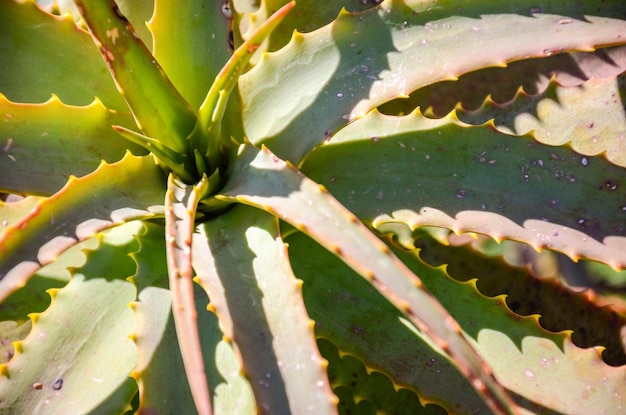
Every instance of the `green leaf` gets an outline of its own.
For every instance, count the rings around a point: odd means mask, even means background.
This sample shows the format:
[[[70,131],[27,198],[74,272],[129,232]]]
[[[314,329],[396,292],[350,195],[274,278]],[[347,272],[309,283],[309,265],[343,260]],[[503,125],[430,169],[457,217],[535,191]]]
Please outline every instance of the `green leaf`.
[[[139,218],[151,218],[163,214],[163,175],[150,156],[136,157],[129,153],[120,161],[113,164],[102,163],[94,172],[81,178],[71,177],[65,187],[51,197],[43,199],[25,216],[4,230],[0,237],[0,249],[3,253],[0,263],[0,298],[4,299],[8,294],[24,285],[28,279],[44,265],[54,261],[63,251],[107,228]]]
[[[227,105],[231,94],[252,55],[263,41],[276,27],[293,7],[295,3],[291,1],[275,13],[267,20],[238,48],[234,51],[231,57],[217,75],[198,112],[198,122],[190,140],[200,155],[208,157],[209,172],[213,172],[215,168],[219,168],[225,162],[221,159],[224,152],[223,147],[232,146],[233,138],[228,136],[224,137],[221,130],[223,117],[227,112]],[[236,117],[236,121],[240,121],[238,115],[234,115],[231,111],[227,118]],[[236,100],[236,106],[230,109],[240,110],[240,102]]]
[[[363,116],[371,110],[389,100],[404,96],[421,87],[445,80],[455,79],[468,72],[490,66],[501,66],[515,60],[548,55],[564,50],[591,50],[596,46],[624,43],[621,34],[626,27],[624,21],[610,18],[586,16],[586,21],[555,14],[536,14],[531,17],[518,14],[495,14],[475,15],[473,10],[446,8],[432,17],[425,13],[415,13],[402,2],[390,1],[365,13],[355,14],[342,13],[333,23],[309,34],[295,34],[290,44],[276,53],[263,55],[258,65],[239,80],[244,106],[244,122],[247,135],[251,142],[266,145],[283,158],[299,164],[304,155],[350,121]]]
[[[110,280],[100,277],[77,274],[65,288],[50,291],[53,301],[49,309],[41,314],[32,314],[33,327],[28,337],[16,345],[16,355],[2,370],[3,379],[0,383],[0,407],[13,413],[36,413],[42,411],[52,414],[83,413],[119,413],[128,408],[130,400],[136,392],[136,384],[128,375],[137,363],[137,354],[135,346],[129,338],[135,327],[135,317],[128,305],[135,297],[135,290],[132,284],[124,281]]]
[[[362,361],[337,349],[331,342],[324,339],[318,339],[318,344],[323,355],[329,362],[328,374],[332,382],[333,390],[340,400],[339,411],[341,415],[369,413],[394,413],[402,414],[409,413],[413,415],[446,415],[447,413],[442,407],[432,404],[422,405],[418,396],[415,392],[405,388],[399,388],[388,378],[383,374],[364,365]]]
[[[255,209],[237,206],[217,218],[199,226],[199,233],[194,234],[193,257],[197,280],[207,292],[211,300],[211,309],[215,310],[227,340],[231,341],[242,361],[243,370],[249,380],[255,395],[258,410],[262,413],[307,413],[324,414],[335,413],[335,399],[330,390],[325,372],[325,363],[318,354],[311,323],[303,304],[300,284],[292,274],[285,245],[279,237],[275,218]]]
[[[195,113],[172,85],[161,68],[135,33],[133,28],[116,6],[112,7],[109,2],[77,1],[79,9],[99,47],[100,52],[116,82],[118,88],[125,98],[135,117],[137,124],[145,135],[157,139],[164,145],[181,154],[185,154],[189,151],[185,139],[192,130],[195,123]]]
[[[299,231],[285,239],[289,244],[294,271],[304,281],[303,294],[307,309],[316,323],[315,330],[317,336],[330,342],[337,347],[341,356],[352,356],[363,362],[369,372],[376,371],[388,378],[396,388],[407,388],[417,393],[423,405],[430,403],[471,415],[476,411],[487,412],[488,408],[451,361],[427,340],[415,334],[414,330],[398,310],[369,284],[346,266],[342,261],[326,251],[314,241]],[[360,389],[364,386],[358,383],[354,393],[361,399],[368,397]],[[429,277],[433,271],[424,274],[421,269],[419,275]],[[447,278],[443,275],[433,275],[432,279]],[[335,388],[343,385],[332,384],[336,394],[341,395]],[[410,407],[411,413],[419,413],[417,408]],[[390,410],[385,407],[378,407],[379,411]],[[478,313],[478,308],[466,310]],[[328,370],[333,369],[332,359]]]
[[[127,17],[130,22],[144,44],[152,51],[153,49],[153,37],[148,27],[148,22],[154,13],[154,0],[116,0],[116,3],[123,15]]]
[[[162,413],[176,413],[184,410],[185,413],[195,413],[195,407],[185,372],[171,310],[172,296],[167,287],[168,283],[167,268],[165,258],[165,242],[163,226],[152,223],[143,222],[145,231],[136,236],[141,248],[131,255],[137,265],[137,272],[132,278],[139,291],[138,300],[132,306],[137,316],[138,328],[133,337],[138,348],[139,362],[133,375],[137,380],[140,392],[139,407],[145,411],[153,410]],[[253,394],[249,384],[242,374],[235,356],[229,345],[222,340],[223,334],[219,328],[217,318],[206,309],[207,298],[205,292],[198,285],[194,285],[194,292],[200,339],[204,360],[207,364],[205,369],[210,385],[213,385],[213,405],[217,414],[251,414],[256,413]],[[154,255],[159,252],[163,255]]]
[[[603,346],[602,359],[611,366],[619,366],[626,363],[626,355],[620,335],[621,327],[626,325],[626,317],[620,312],[623,308],[614,297],[605,297],[600,294],[569,287],[553,276],[538,275],[537,268],[531,270],[529,266],[515,266],[510,264],[510,259],[503,256],[484,256],[475,246],[481,247],[486,241],[478,240],[471,244],[447,243],[439,243],[425,231],[416,231],[413,236],[415,240],[408,245],[402,243],[402,249],[420,249],[420,260],[432,266],[446,265],[446,270],[453,279],[463,282],[478,278],[476,285],[481,294],[491,297],[506,295],[506,303],[511,310],[523,316],[540,315],[539,322],[542,327],[552,332],[572,331],[571,338],[575,345],[582,348]],[[557,273],[569,274],[571,268],[578,264],[569,263],[569,267],[560,259]],[[520,249],[520,245],[510,242],[504,248],[508,250]],[[596,267],[602,264],[592,262]]]
[[[22,194],[50,195],[61,189],[71,175],[83,176],[95,170],[102,161],[111,162],[119,161],[125,154],[128,149],[138,155],[145,154],[145,150],[124,140],[111,128],[111,124],[120,124],[133,128],[134,122],[130,114],[108,110],[97,100],[85,107],[67,106],[54,96],[44,104],[19,104],[11,102],[0,95],[0,111],[3,115],[3,122],[0,131],[0,139],[3,150],[0,154],[0,190]]]
[[[489,368],[462,335],[456,322],[428,291],[424,289],[423,283],[377,238],[349,211],[330,195],[326,189],[307,178],[296,170],[294,166],[281,160],[265,148],[260,151],[251,145],[242,145],[229,180],[218,199],[235,201],[264,209],[310,236],[327,249],[339,257],[379,291],[410,319],[411,323],[417,327],[455,361],[459,370],[467,377],[481,394],[491,409],[498,413],[514,413],[515,409],[504,391],[493,377]]]
[[[474,278],[462,283],[449,277],[444,266],[430,267],[419,259],[417,250],[409,253],[394,251],[422,280],[429,290],[457,320],[474,345],[494,370],[496,376],[511,392],[517,404],[530,413],[588,414],[602,408],[611,413],[618,413],[625,403],[625,397],[619,392],[626,372],[626,366],[610,367],[602,361],[597,349],[581,349],[573,345],[568,333],[550,333],[538,326],[538,316],[521,317],[507,309],[504,296],[488,298],[478,292]],[[355,356],[365,364],[368,371],[376,371],[388,377],[397,386],[417,390],[423,402],[440,404],[451,412],[469,414],[486,411],[468,382],[459,375],[446,357],[436,352],[426,337],[412,329],[380,294],[364,283],[354,272],[300,233],[296,233],[287,238],[294,270],[304,280],[303,291],[306,305],[316,322],[316,334],[336,345],[341,355]]]
[[[0,92],[13,102],[46,102],[54,93],[68,105],[89,105],[97,96],[107,108],[128,112],[128,107],[116,89],[114,84],[88,33],[76,27],[71,16],[53,16],[40,10],[33,1],[18,2],[14,0],[0,1],[0,82]]]
[[[195,111],[199,109],[214,79],[231,55],[228,43],[229,19],[222,14],[222,1],[213,1],[209,2],[194,0],[174,1],[156,1],[156,7],[149,26],[154,39],[155,46],[153,53],[175,87]]]
[[[81,266],[85,263],[85,255],[84,250],[88,249],[95,250],[100,242],[98,236],[88,239],[71,247],[62,253],[55,261],[44,266],[28,279],[25,285],[9,293],[2,293],[6,296],[0,304],[0,320],[13,320],[21,323],[28,320],[28,314],[35,312],[43,312],[50,304],[50,298],[45,291],[52,288],[61,288],[72,278],[68,268],[75,268]]]
[[[290,40],[294,30],[301,32],[310,32],[332,22],[344,7],[351,12],[360,12],[378,5],[379,0],[327,0],[322,2],[314,0],[298,0],[293,10],[282,23],[280,27],[271,34],[268,38],[267,44],[260,48],[265,51],[275,51],[285,46]],[[242,1],[234,0],[234,28],[235,44],[239,45],[249,38],[251,32],[261,24],[278,9],[289,2],[288,0],[264,0],[260,2],[247,2],[252,4],[246,4]]]
[[[175,413],[183,411],[187,414],[196,413],[180,353],[177,336],[171,313],[171,293],[165,289],[154,287],[147,287],[139,295],[139,301],[133,304],[138,320],[138,330],[134,337],[139,353],[139,363],[134,375],[138,382],[140,393],[140,409],[146,411],[156,411],[160,413]],[[234,355],[227,344],[220,339],[222,335],[215,316],[207,312],[204,304],[197,300],[198,323],[201,328],[200,333],[205,361],[212,362],[212,366],[206,368],[210,378],[209,383],[215,386],[214,401],[215,413],[251,414],[255,412],[254,399],[249,385],[240,373],[239,367]],[[206,299],[206,294],[200,289],[198,294]]]
[[[513,137],[498,133],[490,126],[471,127],[459,122],[452,116],[439,120],[426,119],[418,113],[403,117],[386,116],[374,112],[345,128],[326,145],[312,153],[302,167],[303,172],[327,186],[331,192],[361,219],[384,231],[385,224],[400,222],[412,228],[429,225],[444,227],[459,233],[474,232],[486,234],[497,240],[512,239],[524,242],[538,249],[547,248],[563,252],[575,260],[582,257],[601,261],[618,268],[626,264],[624,245],[624,197],[626,178],[624,170],[610,163],[603,156],[589,157],[579,156],[564,148],[551,147],[537,143],[530,137]]]
[[[604,153],[606,158],[611,162],[622,167],[626,167],[626,153],[622,138],[626,135],[626,118],[623,101],[618,97],[623,96],[625,79],[623,75],[616,78],[602,79],[591,79],[579,86],[567,87],[552,84],[546,93],[536,97],[519,97],[514,106],[499,107],[488,101],[483,108],[472,114],[459,113],[459,119],[473,124],[491,118],[498,129],[505,132],[519,134],[526,134],[532,131],[537,141],[554,146],[568,145],[579,154],[592,156]]]

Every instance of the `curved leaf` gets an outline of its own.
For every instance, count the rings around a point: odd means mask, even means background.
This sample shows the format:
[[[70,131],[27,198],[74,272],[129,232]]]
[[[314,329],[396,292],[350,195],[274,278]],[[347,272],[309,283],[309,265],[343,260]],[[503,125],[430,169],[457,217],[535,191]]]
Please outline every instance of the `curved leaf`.
[[[623,307],[613,298],[587,290],[582,291],[578,288],[571,288],[552,276],[538,275],[537,268],[531,269],[527,266],[511,265],[506,257],[492,254],[485,256],[478,251],[487,241],[474,240],[475,244],[448,244],[436,242],[426,231],[416,231],[410,244],[401,243],[403,249],[420,249],[420,260],[432,266],[446,265],[446,270],[451,277],[462,282],[478,278],[476,285],[481,294],[491,297],[506,295],[506,303],[511,310],[523,316],[540,315],[539,322],[544,329],[554,332],[572,331],[571,337],[575,345],[582,348],[603,346],[602,357],[607,364],[618,366],[626,364],[626,356],[620,335],[621,327],[626,325],[626,318],[623,314]],[[567,276],[569,270],[561,261],[557,271]],[[520,247],[506,247],[513,250]],[[578,264],[570,264],[571,268]]]
[[[530,137],[513,137],[498,133],[490,126],[471,127],[459,122],[452,116],[437,120],[426,119],[418,113],[403,117],[392,117],[373,112],[344,129],[327,144],[312,153],[302,166],[303,172],[322,183],[361,219],[378,227],[391,222],[403,222],[411,228],[428,225],[445,227],[456,232],[474,232],[486,234],[497,240],[512,239],[524,242],[538,249],[547,248],[563,252],[575,260],[582,257],[605,262],[616,268],[626,266],[624,229],[623,225],[626,214],[624,207],[626,172],[601,156],[589,157],[574,155],[571,150],[538,144]]]
[[[139,409],[146,412],[155,411],[159,413],[174,413],[182,411],[186,413],[195,413],[195,407],[184,368],[172,313],[172,295],[168,287],[168,274],[165,253],[164,227],[160,224],[143,222],[143,230],[135,236],[139,245],[139,250],[130,254],[137,266],[137,271],[132,278],[138,289],[138,299],[131,305],[137,316],[137,330],[133,336],[138,349],[139,361],[133,375],[139,385]],[[206,310],[206,295],[198,285],[195,285],[195,300],[201,345],[205,362],[212,362],[205,367],[210,385],[215,385],[213,397],[215,413],[247,413],[241,408],[254,403],[252,393],[248,384],[239,373],[238,367],[235,371],[224,369],[229,364],[237,364],[234,357],[228,357],[228,346],[224,347],[221,341],[222,334],[216,318]],[[233,406],[226,412],[221,412],[223,404],[220,394],[221,390],[231,390],[239,399],[232,399],[228,402],[240,403],[241,407]],[[227,397],[232,395],[226,392]]]
[[[77,273],[66,287],[50,291],[53,301],[51,306],[43,314],[32,314],[33,327],[28,337],[16,345],[16,355],[7,365],[3,366],[0,381],[0,408],[15,413],[30,413],[45,412],[50,414],[87,413],[93,411],[101,413],[120,413],[129,408],[129,403],[136,390],[136,383],[128,376],[137,362],[137,351],[129,336],[134,330],[135,318],[128,305],[136,295],[133,285],[125,281],[102,279]]]
[[[579,86],[569,87],[554,85],[544,94],[536,97],[518,97],[512,106],[495,106],[492,101],[487,101],[484,107],[474,114],[459,113],[459,119],[471,123],[492,118],[495,125],[499,130],[522,135],[532,131],[536,140],[542,143],[555,146],[568,144],[579,154],[590,156],[604,153],[609,161],[622,167],[626,167],[626,147],[623,140],[626,135],[626,115],[623,103],[625,75],[616,78],[602,79],[591,79]],[[626,47],[624,57],[626,68]]]
[[[91,32],[103,58],[116,82],[118,88],[125,98],[135,117],[137,124],[145,135],[157,139],[164,145],[181,154],[186,154],[188,150],[185,139],[192,130],[195,123],[195,113],[170,82],[161,68],[135,33],[133,28],[117,7],[109,2],[77,1],[77,5]]]
[[[119,161],[125,154],[127,149],[138,155],[147,153],[142,148],[125,140],[110,127],[116,123],[133,129],[134,122],[129,113],[122,113],[107,110],[98,99],[85,107],[66,106],[55,96],[42,104],[19,104],[8,101],[4,96],[0,95],[0,111],[4,121],[0,129],[0,144],[4,148],[0,154],[0,190],[22,194],[50,195],[61,189],[71,175],[83,176],[95,170],[102,161],[111,162]]]
[[[313,335],[312,324],[304,308],[300,286],[292,273],[284,243],[280,239],[275,218],[258,210],[240,206],[233,208],[223,215],[199,226],[199,234],[194,234],[193,260],[198,282],[206,289],[211,301],[210,308],[216,312],[227,340],[231,341],[241,360],[243,370],[249,380],[255,395],[258,410],[262,413],[327,414],[336,413],[335,398],[330,391],[325,371],[326,363],[320,358]]]
[[[382,374],[392,382],[395,389],[407,388],[417,393],[423,406],[430,403],[461,414],[487,413],[488,408],[466,379],[460,374],[452,361],[435,349],[428,340],[416,335],[398,310],[369,284],[346,266],[342,261],[326,251],[314,241],[298,231],[286,238],[290,248],[290,257],[296,274],[304,281],[303,294],[307,309],[316,323],[315,328],[316,336],[336,346],[341,356],[352,356],[363,362],[369,372],[376,371]],[[358,390],[363,387],[360,383],[348,388],[361,398],[368,397]],[[341,380],[336,380],[339,384],[333,383],[333,389],[341,399]],[[404,409],[401,413],[421,413],[413,406]],[[377,407],[379,411],[393,412],[387,407]],[[332,360],[329,367],[329,378],[333,369]],[[466,311],[470,313],[477,311],[476,307]],[[446,276],[438,275],[432,280]]]
[[[581,349],[573,345],[568,333],[550,333],[538,326],[538,316],[521,317],[506,308],[504,295],[489,299],[477,291],[475,278],[461,284],[449,277],[444,266],[433,268],[422,262],[415,251],[410,253],[394,251],[422,280],[427,287],[457,320],[474,345],[493,368],[498,380],[502,381],[524,413],[585,415],[603,409],[609,413],[619,413],[626,401],[621,391],[626,374],[626,366],[610,367],[601,360],[598,349]],[[316,334],[334,343],[342,355],[354,356],[363,361],[369,371],[378,371],[394,382],[396,388],[407,387],[417,391],[424,403],[435,403],[446,407],[450,413],[470,414],[481,413],[487,410],[466,381],[460,377],[449,360],[434,350],[425,337],[401,321],[388,302],[336,258],[320,249],[314,242],[296,232],[288,238],[294,269],[304,280],[303,290],[307,306],[316,322]]]
[[[194,229],[196,209],[200,199],[205,196],[208,186],[206,175],[201,182],[194,186],[186,185],[169,174],[165,203],[165,220],[166,254],[174,322],[186,373],[193,398],[199,415],[209,415],[213,413],[207,380],[197,324],[197,315],[193,289],[191,255],[192,237]]]
[[[97,96],[107,108],[128,112],[128,107],[116,89],[114,84],[88,33],[76,27],[71,16],[53,16],[39,9],[33,0],[18,2],[14,0],[0,1],[0,88],[0,92],[14,102],[45,102],[55,93],[64,102],[70,105],[89,105]]]
[[[471,9],[465,11],[470,17],[459,15],[459,9],[445,9],[426,22],[427,13],[416,13],[401,2],[391,0],[368,12],[357,14],[342,13],[333,23],[309,34],[295,34],[291,42],[278,52],[264,55],[258,65],[239,79],[244,106],[244,120],[247,137],[255,144],[263,143],[283,158],[298,164],[306,153],[349,122],[389,100],[404,96],[421,87],[444,80],[455,79],[465,73],[490,66],[502,66],[514,60],[551,55],[558,51],[577,50],[589,51],[600,45],[623,44],[626,25],[622,20],[588,16],[583,20],[555,14],[537,14],[529,17],[519,14],[496,14],[474,15]]]
[[[251,145],[242,145],[232,175],[218,199],[236,201],[264,209],[310,236],[327,249],[339,257],[371,284],[400,310],[427,336],[441,349],[454,360],[460,372],[469,379],[491,409],[497,413],[516,414],[514,405],[493,376],[490,369],[463,336],[456,322],[433,296],[424,287],[422,282],[378,239],[349,211],[330,195],[326,189],[307,178],[295,169],[292,165],[281,160],[265,148],[260,151]]]
[[[94,172],[81,178],[72,177],[65,186],[53,196],[41,200],[28,214],[12,225],[7,227],[0,236],[0,251],[3,255],[0,259],[0,299],[4,299],[8,294],[24,285],[31,276],[44,265],[54,261],[58,255],[76,243],[92,236],[104,229],[138,218],[151,218],[163,213],[162,203],[164,195],[163,186],[164,179],[162,173],[150,156],[136,157],[128,153],[121,161],[113,164],[102,163]]]

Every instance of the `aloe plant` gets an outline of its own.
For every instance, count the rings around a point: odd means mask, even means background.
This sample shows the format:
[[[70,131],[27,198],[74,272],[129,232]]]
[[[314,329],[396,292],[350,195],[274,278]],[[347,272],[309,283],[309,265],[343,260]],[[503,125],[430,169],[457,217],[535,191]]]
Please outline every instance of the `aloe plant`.
[[[625,220],[626,212],[624,73],[626,66],[626,6],[621,0],[568,2],[496,1],[264,1],[77,0],[73,15],[57,4],[45,8],[30,0],[0,2],[0,191],[5,192],[0,207],[0,412],[9,414],[216,413],[615,414],[626,408]]]

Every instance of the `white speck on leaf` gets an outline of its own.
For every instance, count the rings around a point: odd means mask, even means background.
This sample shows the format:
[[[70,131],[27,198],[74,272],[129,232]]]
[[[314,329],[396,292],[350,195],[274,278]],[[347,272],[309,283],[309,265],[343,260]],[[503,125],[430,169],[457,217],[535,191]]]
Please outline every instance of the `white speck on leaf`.
[[[116,41],[119,37],[119,32],[117,27],[112,28],[114,29],[108,30],[106,32],[106,36],[111,39],[112,42],[114,46],[116,42]]]

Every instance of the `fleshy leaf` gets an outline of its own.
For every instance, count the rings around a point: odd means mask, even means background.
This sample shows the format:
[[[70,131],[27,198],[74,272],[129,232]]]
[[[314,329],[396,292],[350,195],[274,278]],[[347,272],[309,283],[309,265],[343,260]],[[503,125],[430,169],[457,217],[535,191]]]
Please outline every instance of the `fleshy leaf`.
[[[137,316],[137,329],[132,337],[138,349],[138,363],[132,375],[137,381],[139,389],[139,408],[145,411],[172,412],[174,407],[179,411],[183,408],[195,408],[186,379],[171,313],[171,294],[168,289],[167,266],[165,256],[165,242],[163,226],[157,224],[144,222],[142,231],[134,235],[140,247],[136,252],[131,252],[130,257],[136,262],[136,272],[131,279],[138,289],[137,300],[131,306]]]
[[[94,172],[81,178],[72,177],[62,189],[53,196],[43,199],[25,216],[21,220],[6,228],[0,236],[0,251],[2,255],[0,262],[0,298],[4,299],[8,294],[24,285],[30,276],[44,265],[54,261],[62,252],[78,242],[88,238],[102,230],[134,219],[155,217],[163,214],[164,178],[161,171],[155,164],[151,156],[136,157],[128,153],[121,161],[113,164],[102,163]]]
[[[548,248],[562,252],[575,259],[583,257],[605,262],[616,268],[626,266],[623,205],[626,177],[623,169],[613,165],[602,156],[590,157],[574,155],[569,149],[552,147],[537,143],[530,137],[513,137],[498,133],[490,126],[471,127],[461,123],[452,116],[438,120],[427,119],[418,114],[401,117],[386,116],[373,112],[344,129],[327,144],[311,154],[302,167],[304,172],[328,187],[330,191],[361,219],[378,227],[391,222],[405,222],[411,229],[427,225],[444,227],[457,232],[474,232],[487,234],[497,240],[512,239],[524,242],[538,249]]]
[[[89,105],[97,96],[107,108],[123,111],[127,111],[128,107],[116,89],[114,84],[88,33],[76,27],[71,16],[53,16],[39,9],[33,1],[18,2],[14,0],[0,1],[0,82],[0,92],[14,102],[45,102],[55,93],[64,102],[70,105]]]
[[[483,108],[472,114],[459,113],[459,118],[470,123],[474,123],[493,118],[495,126],[502,131],[517,134],[526,134],[532,131],[536,140],[542,143],[555,146],[568,144],[579,154],[590,156],[605,153],[607,159],[613,163],[626,168],[626,119],[623,98],[626,79],[623,75],[612,79],[591,79],[578,87],[566,87],[555,85],[539,97],[518,97],[513,106],[494,106],[492,101],[488,101]]]
[[[503,382],[525,414],[557,413],[583,415],[605,408],[610,413],[619,413],[625,402],[621,393],[626,367],[611,368],[602,361],[597,350],[578,348],[572,344],[567,333],[550,333],[541,328],[537,322],[538,316],[521,317],[507,309],[504,296],[488,298],[476,291],[476,279],[461,283],[450,278],[443,266],[435,268],[428,266],[413,253],[394,251],[414,271],[421,276],[424,283],[457,320],[472,342],[493,368],[497,378]],[[342,355],[354,356],[365,363],[368,372],[377,371],[389,377],[397,388],[406,387],[417,391],[423,403],[437,403],[452,413],[473,414],[486,411],[465,379],[461,378],[450,361],[435,351],[424,336],[416,332],[391,309],[391,305],[336,258],[322,250],[309,239],[295,233],[288,238],[294,269],[303,278],[305,302],[316,322],[316,334],[336,345]]]
[[[340,414],[382,413],[422,415],[448,415],[442,407],[432,404],[422,406],[416,393],[406,388],[398,388],[387,376],[364,365],[364,363],[353,355],[345,354],[326,339],[318,339],[318,344],[323,355],[329,362],[329,377],[332,381],[333,391],[340,398],[339,409]]]
[[[232,145],[232,137],[222,137],[222,120],[226,112],[231,93],[236,86],[239,78],[246,68],[248,62],[253,54],[265,38],[275,29],[294,6],[294,1],[288,3],[275,13],[256,30],[249,39],[244,42],[232,55],[217,75],[198,111],[198,122],[190,139],[195,149],[203,156],[207,156],[211,174],[216,167],[220,167],[222,154],[222,147]]]
[[[212,82],[231,54],[228,43],[228,37],[230,21],[222,12],[222,1],[172,0],[157,2],[149,27],[154,39],[155,47],[153,51],[154,56],[161,65],[173,84],[194,110],[198,110],[211,86]]]
[[[191,254],[192,237],[194,230],[196,209],[200,199],[205,196],[208,185],[206,175],[201,182],[194,186],[186,185],[175,178],[170,173],[165,200],[165,228],[167,264],[172,301],[173,317],[185,370],[193,398],[199,415],[212,415],[212,408],[197,324],[197,315],[193,290]]]
[[[28,321],[28,314],[35,312],[43,312],[50,304],[50,297],[46,293],[47,289],[64,287],[71,277],[68,267],[76,268],[83,265],[85,261],[84,249],[96,250],[100,239],[96,236],[81,242],[71,247],[58,256],[55,261],[44,266],[28,279],[25,285],[9,293],[0,304],[0,320],[10,319],[19,322]]]
[[[408,245],[402,242],[403,249],[420,249],[420,259],[432,266],[446,265],[446,270],[450,276],[462,282],[478,278],[476,285],[480,292],[489,297],[506,296],[506,303],[511,310],[523,316],[540,315],[539,322],[543,328],[553,332],[572,330],[571,338],[576,346],[583,348],[600,346],[605,347],[602,356],[605,362],[613,366],[626,365],[626,356],[620,335],[621,326],[626,326],[626,318],[614,299],[605,298],[588,290],[572,289],[566,286],[554,277],[535,277],[536,270],[530,270],[528,266],[513,266],[500,256],[484,256],[474,248],[474,244],[444,245],[437,242],[425,231],[417,231],[414,236],[415,240]],[[558,269],[565,274],[568,269],[563,264]]]
[[[424,289],[423,283],[377,238],[349,211],[330,195],[326,189],[307,178],[296,170],[294,166],[281,160],[265,148],[260,151],[251,145],[242,145],[231,178],[218,198],[235,201],[264,209],[310,236],[327,249],[339,257],[371,284],[408,317],[410,321],[456,362],[458,368],[472,383],[494,412],[511,414],[516,412],[508,396],[493,377],[489,368],[463,336],[456,322],[428,291]]]
[[[261,48],[268,51],[275,51],[285,46],[290,40],[294,30],[301,32],[311,32],[333,21],[344,7],[351,12],[359,12],[376,6],[383,0],[327,0],[322,2],[315,0],[298,0],[294,9],[284,21],[282,25],[268,37],[267,45]],[[235,42],[237,45],[243,43],[243,40],[248,39],[253,30],[265,21],[273,12],[289,2],[288,0],[263,0],[252,7],[244,2],[235,0],[234,5],[235,10],[234,29]]]
[[[21,104],[10,102],[0,94],[0,112],[3,121],[0,133],[0,144],[3,149],[0,155],[0,190],[23,194],[51,195],[62,187],[71,175],[80,177],[94,171],[103,160],[109,163],[119,161],[125,154],[127,149],[138,155],[145,154],[145,150],[124,140],[111,128],[112,124],[126,125],[131,129],[135,124],[129,113],[121,113],[108,110],[97,100],[85,107],[66,106],[55,96],[43,104]]]
[[[8,364],[2,367],[2,377],[0,381],[0,407],[13,413],[36,413],[42,411],[49,413],[120,413],[129,408],[129,403],[136,390],[136,383],[127,376],[137,363],[137,351],[129,336],[134,330],[135,318],[128,305],[135,297],[135,290],[132,284],[124,281],[87,277],[77,273],[65,288],[49,291],[53,299],[51,307],[42,314],[32,314],[33,328],[26,339],[16,344],[16,354]]]
[[[407,388],[417,392],[423,405],[431,403],[465,414],[472,414],[476,411],[487,412],[487,407],[465,378],[456,369],[454,363],[434,348],[431,343],[416,335],[398,310],[370,285],[351,270],[342,262],[302,233],[297,232],[286,238],[290,248],[290,256],[295,273],[304,280],[303,291],[305,303],[311,316],[316,321],[315,332],[318,337],[334,344],[340,354],[354,357],[365,363],[368,372],[377,371],[389,378],[396,388]],[[340,391],[334,390],[341,398]],[[329,370],[333,368],[331,360]],[[340,408],[345,404],[340,401]]]
[[[415,13],[401,1],[387,1],[378,8],[359,14],[342,13],[333,23],[309,34],[295,34],[289,45],[277,52],[264,55],[256,67],[241,78],[239,83],[244,105],[244,122],[248,138],[255,144],[264,143],[282,158],[298,163],[307,152],[352,120],[389,100],[404,96],[421,87],[441,81],[455,79],[468,72],[490,66],[502,66],[514,60],[550,55],[563,50],[593,50],[596,46],[624,43],[625,21],[610,18],[586,16],[584,20],[556,14],[537,14],[530,16],[519,14],[474,14],[472,8],[442,8],[434,17],[426,13]],[[473,18],[462,16],[458,12],[465,12]],[[528,13],[529,8],[523,7],[523,13]]]
[[[592,79],[613,79],[626,69],[626,46],[598,48],[592,52],[574,52],[557,54],[547,57],[521,60],[509,63],[506,67],[489,67],[462,75],[456,80],[443,81],[420,89],[410,94],[408,98],[395,99],[379,107],[380,112],[391,115],[400,115],[409,114],[419,107],[425,115],[439,118],[445,116],[455,109],[470,113],[465,116],[472,119],[475,111],[483,117],[480,125],[489,119],[483,118],[489,114],[481,114],[480,110],[486,102],[494,105],[504,113],[509,109],[516,109],[520,106],[515,100],[527,96],[534,97],[545,94],[551,98],[554,94],[546,92],[551,82],[564,87],[577,87]],[[522,107],[533,113],[532,107],[522,103]]]
[[[155,139],[178,153],[186,154],[188,150],[185,139],[192,130],[195,123],[195,114],[189,105],[172,85],[161,68],[135,33],[133,27],[114,4],[113,8],[109,2],[76,1],[80,12],[87,23],[105,61],[120,90],[134,114],[137,124],[144,134]]]
[[[231,341],[241,360],[243,369],[254,391],[258,410],[262,413],[299,413],[331,414],[336,412],[334,397],[330,391],[325,372],[326,363],[320,357],[315,344],[311,322],[304,307],[300,286],[291,271],[285,245],[277,234],[276,219],[259,210],[238,206],[215,219],[199,225],[199,234],[194,235],[193,260],[198,282],[205,288],[211,300],[211,308],[217,314],[227,340]]]

